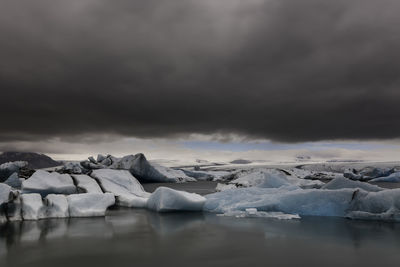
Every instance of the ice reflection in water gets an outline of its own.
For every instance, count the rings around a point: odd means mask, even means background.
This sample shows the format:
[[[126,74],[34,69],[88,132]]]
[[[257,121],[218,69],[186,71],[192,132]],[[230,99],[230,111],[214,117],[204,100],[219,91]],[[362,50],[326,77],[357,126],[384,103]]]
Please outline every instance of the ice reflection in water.
[[[397,266],[400,259],[400,224],[354,221],[335,218],[305,218],[301,220],[281,221],[273,219],[218,217],[213,214],[185,213],[160,214],[143,210],[119,209],[110,211],[109,215],[104,218],[91,218],[46,220],[27,222],[15,222],[2,227],[0,231],[0,266],[104,266],[163,266],[167,264],[173,266],[235,266],[295,265],[352,266],[375,266],[379,265]]]

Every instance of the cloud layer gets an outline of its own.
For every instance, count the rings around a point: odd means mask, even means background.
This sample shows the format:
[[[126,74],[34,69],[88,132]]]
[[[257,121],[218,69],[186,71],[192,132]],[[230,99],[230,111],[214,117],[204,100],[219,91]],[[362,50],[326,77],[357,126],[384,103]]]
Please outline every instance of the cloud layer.
[[[68,140],[78,135],[111,135],[147,138],[161,137],[165,138],[190,134],[237,134],[252,138],[260,138],[288,142],[313,141],[333,139],[386,139],[400,137],[400,89],[400,32],[399,1],[391,0],[303,0],[224,0],[216,1],[176,0],[164,1],[46,0],[28,1],[2,0],[0,12],[0,75],[1,105],[0,141],[39,140],[56,137]]]

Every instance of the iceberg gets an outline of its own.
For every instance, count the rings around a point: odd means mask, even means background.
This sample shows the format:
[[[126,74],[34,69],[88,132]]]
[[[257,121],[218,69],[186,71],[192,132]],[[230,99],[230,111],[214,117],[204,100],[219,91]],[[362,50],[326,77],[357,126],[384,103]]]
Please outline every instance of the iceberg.
[[[201,211],[206,200],[204,197],[197,194],[174,190],[166,187],[158,187],[156,191],[152,193],[147,203],[148,209],[153,210],[159,212],[184,211]]]
[[[323,186],[321,189],[327,189],[334,190],[346,188],[358,188],[371,192],[376,192],[384,190],[384,189],[378,186],[366,183],[367,182],[354,181],[347,178],[342,177],[340,178],[336,178],[331,181]]]
[[[289,186],[294,185],[303,188],[320,188],[324,183],[320,181],[316,180],[309,180],[301,179],[291,175],[287,175],[283,171],[276,169],[260,169],[237,175],[240,177],[233,180],[228,184],[233,184],[237,187],[248,187],[271,188],[278,188],[284,186]]]
[[[18,173],[15,172],[9,177],[8,178],[4,183],[16,189],[20,189],[24,180],[25,179],[19,178]]]
[[[118,160],[115,160],[111,166],[110,164],[110,169],[120,169],[129,170],[132,174],[134,176],[141,181],[146,182],[176,182],[191,181],[195,181],[195,179],[187,176],[183,171],[173,169],[150,163],[142,153],[138,153],[140,154],[126,156]]]
[[[72,176],[75,181],[77,185],[78,191],[83,191],[83,193],[103,193],[103,192],[96,180],[91,177],[87,175],[72,175]]]
[[[43,203],[41,195],[37,193],[32,193],[30,194],[22,194],[21,196],[22,208],[22,216],[24,220],[36,220],[44,218],[46,218],[46,207]]]
[[[105,216],[107,208],[115,204],[115,198],[113,194],[109,193],[99,194],[101,193],[85,193],[83,194],[76,194],[67,196],[68,203],[69,207],[69,213],[70,217],[84,217]]]
[[[395,172],[390,175],[385,177],[381,177],[375,178],[369,181],[372,182],[391,182],[395,183],[400,182],[400,172]]]
[[[44,197],[48,194],[73,194],[77,193],[77,190],[70,175],[66,174],[60,174],[56,172],[49,173],[49,172],[42,170],[38,170],[28,179],[22,183],[22,193],[39,193]]]
[[[22,207],[21,196],[19,192],[20,191],[15,191],[11,193],[13,194],[12,201],[7,202],[7,219],[10,221],[21,221],[22,219]]]
[[[147,192],[145,192],[142,186],[135,177],[133,177],[129,171],[125,170],[100,169],[98,170],[94,170],[90,175],[97,180],[100,184],[103,189],[107,192],[112,193],[116,196],[117,205],[121,206],[130,207],[136,207],[141,208],[146,206],[147,198],[151,195]]]
[[[6,179],[11,175],[16,172],[19,173],[20,169],[24,168],[28,166],[28,162],[24,161],[16,161],[14,162],[10,162],[4,163],[0,165],[0,181],[4,181]]]
[[[3,223],[7,221],[6,212],[6,208],[7,204],[12,198],[12,194],[11,187],[5,184],[0,183],[0,223]]]
[[[0,183],[0,205],[4,204],[2,203],[7,203],[8,201],[12,199],[12,191],[10,186],[2,183]]]
[[[66,196],[62,195],[51,194],[47,195],[45,199],[46,209],[45,217],[48,218],[65,218],[69,217],[69,209],[68,202]]]
[[[360,218],[364,217],[373,218],[381,218],[385,217],[394,220],[400,219],[400,189],[383,190],[378,192],[368,192],[359,188],[353,189],[347,188],[334,190],[306,189],[296,189],[295,187],[263,188],[252,187],[229,190],[212,194],[206,196],[207,200],[204,206],[205,211],[224,213],[235,211],[244,211],[250,208],[254,208],[259,211],[272,212],[282,212],[286,214],[297,214],[301,216],[309,215],[314,216],[331,216]]]

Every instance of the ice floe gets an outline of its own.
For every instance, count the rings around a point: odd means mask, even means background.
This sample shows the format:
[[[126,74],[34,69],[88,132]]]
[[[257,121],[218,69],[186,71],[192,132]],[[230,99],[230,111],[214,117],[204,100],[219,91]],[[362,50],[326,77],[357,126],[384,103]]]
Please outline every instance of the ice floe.
[[[255,187],[234,189],[212,194],[206,196],[207,200],[204,207],[205,211],[221,213],[236,211],[244,211],[249,208],[255,208],[259,211],[272,212],[282,212],[288,214],[292,214],[320,216],[331,216],[360,218],[362,213],[365,217],[368,214],[375,218],[382,216],[389,217],[396,221],[398,217],[400,205],[400,189],[384,190],[377,192],[368,192],[359,188],[353,189],[348,188],[335,190],[307,189],[297,189],[292,186],[285,186],[278,188],[259,188]]]
[[[78,192],[75,186],[71,177],[67,174],[60,174],[56,172],[49,173],[49,172],[42,170],[38,170],[28,179],[22,183],[22,193],[39,193],[44,197],[48,194],[73,194]]]
[[[24,161],[17,161],[13,162],[10,162],[4,163],[0,165],[0,181],[4,181],[6,179],[11,175],[16,172],[18,173],[20,170],[28,165],[28,162]]]
[[[115,204],[115,198],[113,194],[109,193],[100,194],[98,193],[86,193],[82,194],[76,194],[67,196],[68,203],[69,207],[69,213],[70,217],[86,217],[105,216],[105,211],[106,213],[107,208]]]
[[[22,208],[22,216],[24,220],[36,220],[44,218],[46,218],[46,207],[43,203],[43,201],[41,195],[37,193],[33,193],[29,194],[22,194],[21,196]]]
[[[204,197],[194,193],[190,193],[182,191],[175,190],[165,187],[158,187],[156,191],[152,193],[147,203],[147,207],[152,210],[160,212],[183,211],[201,211],[206,200]]]
[[[239,218],[271,218],[283,220],[300,219],[300,216],[297,214],[287,214],[280,212],[269,212],[259,211],[255,208],[248,208],[244,211],[237,211],[239,210],[233,211],[229,211],[225,213],[221,214],[218,215],[221,216],[227,216]]]
[[[47,195],[45,199],[46,209],[46,215],[45,213],[46,218],[65,218],[69,217],[69,212],[68,208],[69,208],[68,202],[66,196],[62,195],[50,194],[48,195]]]

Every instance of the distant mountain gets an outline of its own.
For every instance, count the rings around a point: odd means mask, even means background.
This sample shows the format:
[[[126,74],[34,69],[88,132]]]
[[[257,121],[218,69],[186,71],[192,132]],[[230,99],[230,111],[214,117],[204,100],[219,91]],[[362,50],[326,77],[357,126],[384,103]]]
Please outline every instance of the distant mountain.
[[[20,161],[24,161],[28,162],[28,168],[35,169],[45,168],[58,166],[61,165],[60,162],[58,162],[47,156],[43,154],[36,153],[30,152],[3,152],[0,156],[0,164],[2,164],[8,162]]]
[[[248,160],[242,159],[237,159],[232,161],[229,163],[234,164],[249,164],[253,162]]]

